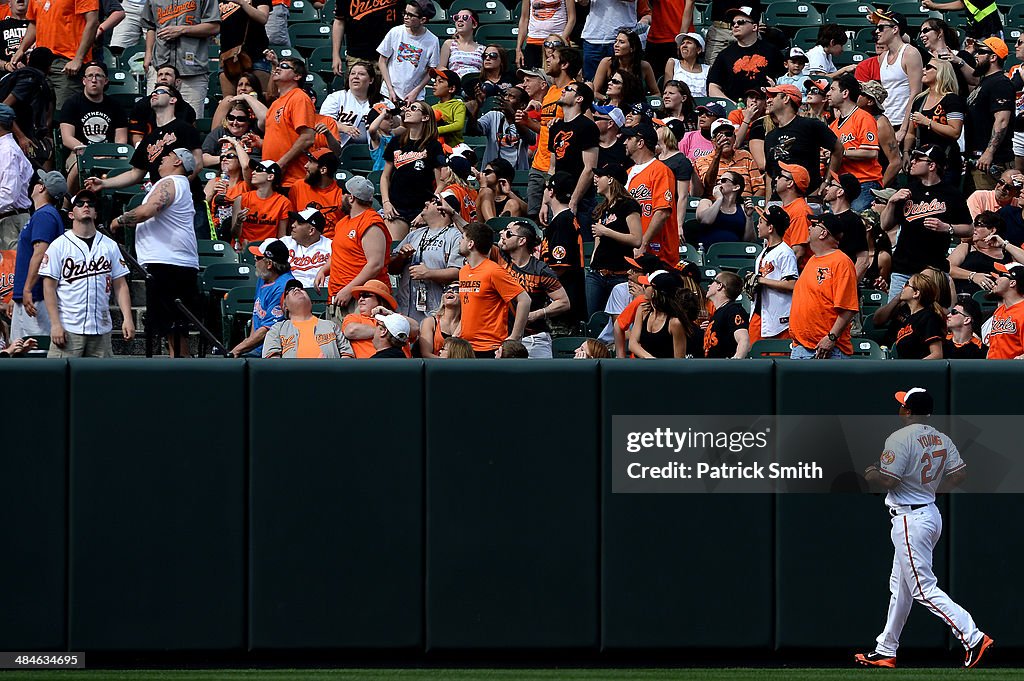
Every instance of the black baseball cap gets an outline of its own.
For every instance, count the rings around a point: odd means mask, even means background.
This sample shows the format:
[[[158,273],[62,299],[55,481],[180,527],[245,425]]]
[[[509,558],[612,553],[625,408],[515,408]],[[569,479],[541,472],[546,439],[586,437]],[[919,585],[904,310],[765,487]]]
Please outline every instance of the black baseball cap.
[[[288,213],[290,220],[309,224],[322,233],[326,225],[326,218],[317,208],[310,206],[301,211],[291,211]]]
[[[818,215],[812,215],[808,216],[809,222],[822,224],[824,227],[837,241],[841,239],[844,233],[842,222],[837,216],[831,213],[825,213]]]
[[[623,138],[638,137],[643,140],[649,149],[653,150],[657,143],[657,133],[651,122],[643,118],[638,126],[629,126],[622,128],[620,132]]]
[[[934,400],[928,391],[923,388],[918,387],[914,387],[907,390],[895,393],[896,400],[913,415],[931,415],[934,408]]]
[[[593,174],[596,176],[609,176],[617,180],[621,185],[625,186],[627,182],[627,173],[624,167],[617,163],[607,163],[601,167],[594,169]]]
[[[775,205],[764,207],[755,207],[755,212],[766,220],[767,223],[773,227],[778,235],[782,236],[790,225],[790,216],[781,206]]]
[[[935,163],[940,167],[944,168],[947,161],[946,152],[940,147],[933,144],[927,144],[911,152],[912,157],[924,158]]]
[[[651,273],[660,270],[665,269],[666,265],[661,259],[656,256],[646,254],[636,258],[626,257],[624,258],[631,268],[646,273]]]

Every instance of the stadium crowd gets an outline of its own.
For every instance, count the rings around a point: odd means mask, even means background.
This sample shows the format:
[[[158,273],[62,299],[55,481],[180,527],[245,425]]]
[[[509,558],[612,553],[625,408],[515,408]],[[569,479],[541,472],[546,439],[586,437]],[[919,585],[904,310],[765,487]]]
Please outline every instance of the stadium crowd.
[[[330,19],[330,58],[315,68],[308,50],[290,48],[289,0],[141,0],[12,0],[0,6],[0,278],[0,357],[18,356],[49,342],[49,357],[111,356],[115,309],[125,342],[136,336],[129,264],[145,284],[145,334],[165,340],[170,356],[188,356],[190,323],[177,301],[209,323],[210,291],[200,291],[203,246],[219,243],[256,273],[250,329],[224,341],[232,356],[289,358],[552,357],[558,339],[574,338],[576,358],[742,358],[780,352],[795,359],[849,359],[862,338],[901,359],[1024,359],[1024,75],[1024,35],[1010,46],[995,2],[924,4],[929,10],[965,8],[966,26],[953,27],[936,10],[910,18],[884,7],[858,15],[874,53],[850,61],[846,27],[824,22],[810,50],[770,21],[760,2],[665,0],[522,0],[514,45],[477,38],[485,3],[456,0],[441,38],[435,32],[440,6],[419,0],[313,2],[312,9]],[[142,92],[110,89],[123,64],[133,64]]]

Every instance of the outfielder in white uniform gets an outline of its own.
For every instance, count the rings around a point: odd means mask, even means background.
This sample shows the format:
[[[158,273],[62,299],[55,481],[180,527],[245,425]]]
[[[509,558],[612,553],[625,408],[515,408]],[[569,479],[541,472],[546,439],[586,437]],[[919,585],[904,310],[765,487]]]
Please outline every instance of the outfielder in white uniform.
[[[44,298],[51,320],[51,344],[48,357],[108,357],[112,355],[110,334],[112,327],[109,307],[112,290],[124,318],[122,332],[126,340],[133,338],[135,331],[132,316],[130,295],[126,277],[129,271],[115,242],[97,231],[95,223],[98,200],[93,192],[83,191],[74,197],[72,204],[72,229],[54,240],[47,248],[40,266],[40,274],[44,279]]]
[[[756,277],[757,293],[753,302],[750,334],[753,341],[763,338],[786,337],[788,331],[793,292],[799,273],[797,259],[791,247],[782,240],[790,222],[789,216],[780,206],[771,206],[766,209],[756,208],[759,218],[757,225],[757,236],[765,241],[765,247],[756,259],[753,272],[749,277]]]
[[[926,423],[933,410],[933,399],[925,389],[916,387],[895,394],[900,406],[899,414],[906,425],[888,437],[878,463],[867,467],[864,476],[869,483],[877,483],[888,489],[886,504],[892,517],[891,538],[895,549],[890,582],[891,593],[886,624],[873,652],[856,654],[855,660],[864,666],[895,667],[899,638],[914,601],[918,601],[947,625],[966,650],[964,667],[974,667],[993,644],[993,640],[977,628],[970,614],[938,587],[932,564],[932,552],[941,535],[942,518],[934,503],[936,491],[946,491],[961,483],[966,476],[966,467],[955,445],[948,436]]]

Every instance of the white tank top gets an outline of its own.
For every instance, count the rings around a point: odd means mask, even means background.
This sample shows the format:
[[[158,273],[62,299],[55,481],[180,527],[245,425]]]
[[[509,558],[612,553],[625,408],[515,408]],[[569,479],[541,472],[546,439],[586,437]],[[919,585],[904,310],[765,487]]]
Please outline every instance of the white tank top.
[[[675,59],[673,60],[674,71],[672,79],[680,81],[686,84],[689,88],[693,97],[707,97],[707,77],[710,67],[705,64],[701,64],[701,73],[692,73],[684,68],[681,60]]]
[[[888,62],[888,53],[879,60],[881,83],[888,93],[884,106],[884,113],[894,127],[898,128],[902,123],[906,114],[906,109],[910,93],[909,78],[902,66],[902,59],[905,50],[910,46],[903,44],[898,53],[895,61],[891,66]]]
[[[198,269],[199,265],[197,244],[194,225],[195,211],[188,178],[182,175],[171,175],[158,181],[146,196],[143,203],[148,203],[154,192],[158,190],[161,184],[168,181],[174,182],[175,197],[171,204],[158,213],[154,217],[139,224],[136,231],[136,249],[139,261],[143,264],[167,264]]]

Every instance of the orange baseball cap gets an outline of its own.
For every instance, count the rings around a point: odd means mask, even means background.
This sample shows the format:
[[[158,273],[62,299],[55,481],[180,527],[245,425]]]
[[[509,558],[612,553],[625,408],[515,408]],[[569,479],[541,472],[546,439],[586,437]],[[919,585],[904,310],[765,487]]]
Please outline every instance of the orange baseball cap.
[[[795,184],[800,192],[806,192],[810,184],[810,177],[808,172],[804,167],[794,164],[780,162],[779,167],[783,170],[788,171],[792,176]]]
[[[1001,59],[1005,59],[1009,53],[1008,47],[1004,41],[997,37],[994,36],[983,39],[982,43],[986,45],[993,53]]]
[[[765,88],[765,92],[769,94],[785,94],[794,102],[800,104],[803,99],[803,95],[799,89],[795,85],[789,84],[784,84],[771,87]]]
[[[352,294],[356,296],[360,293],[365,292],[375,295],[386,305],[392,310],[397,310],[397,301],[392,295],[390,287],[379,280],[374,279],[366,282],[361,286],[352,288]]]

